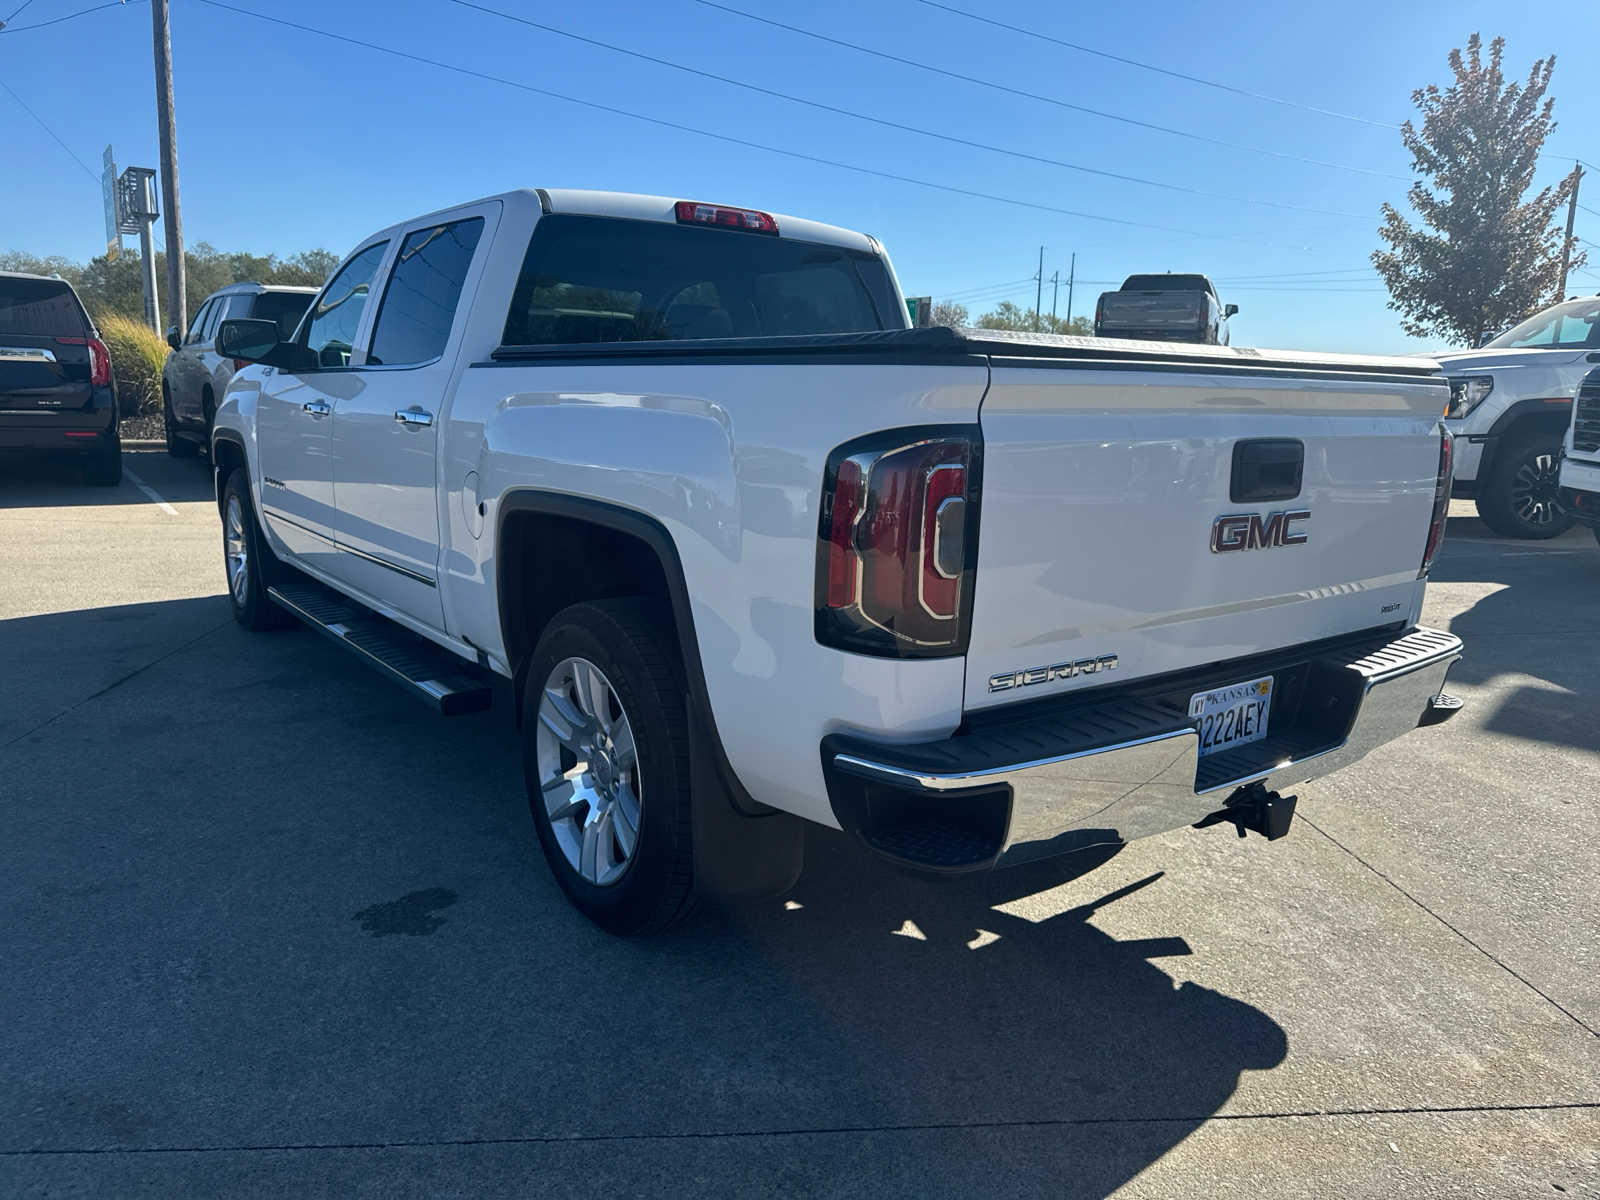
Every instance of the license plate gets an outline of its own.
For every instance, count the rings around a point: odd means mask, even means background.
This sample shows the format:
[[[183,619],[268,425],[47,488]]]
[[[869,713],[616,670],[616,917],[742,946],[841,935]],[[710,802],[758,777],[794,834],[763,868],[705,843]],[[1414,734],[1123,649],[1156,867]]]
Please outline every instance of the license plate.
[[[1265,737],[1268,731],[1273,680],[1271,676],[1194,694],[1189,703],[1189,716],[1197,722],[1200,736],[1199,756],[1204,756],[1254,742]]]

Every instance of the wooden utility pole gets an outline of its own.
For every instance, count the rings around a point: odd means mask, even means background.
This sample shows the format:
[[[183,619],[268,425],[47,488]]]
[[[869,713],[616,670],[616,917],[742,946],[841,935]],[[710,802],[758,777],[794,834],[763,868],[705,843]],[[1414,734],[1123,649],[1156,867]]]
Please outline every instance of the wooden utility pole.
[[[1075,280],[1075,252],[1072,252],[1069,270],[1067,312],[1066,317],[1069,328],[1072,320],[1073,298],[1073,288]]]
[[[1565,234],[1561,275],[1556,300],[1560,302],[1566,299],[1566,291],[1579,187],[1583,174],[1580,164],[1575,163],[1574,174],[1574,185],[1569,201],[1569,208]]]
[[[168,312],[168,324],[177,327],[178,337],[183,337],[187,330],[185,265],[179,200],[168,0],[151,0],[154,52],[154,64],[159,135],[160,172],[164,209]]]

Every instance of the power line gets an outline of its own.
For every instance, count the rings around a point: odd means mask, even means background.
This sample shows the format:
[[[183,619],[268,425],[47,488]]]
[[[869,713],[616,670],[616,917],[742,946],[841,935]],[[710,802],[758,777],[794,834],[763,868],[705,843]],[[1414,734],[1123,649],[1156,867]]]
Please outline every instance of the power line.
[[[6,23],[12,20],[31,4],[32,0],[23,0],[22,4],[12,13],[10,17],[6,18]]]
[[[1409,177],[1362,167],[1326,161],[1297,154],[1232,142],[1185,130],[1177,129],[1090,107],[904,57],[810,30],[710,0],[694,0],[704,6],[822,42],[881,59],[1060,108],[1232,150],[1265,155],[1277,158],[1392,180],[1409,181]]]
[[[4,89],[89,176],[98,183],[101,177],[80,158],[68,145],[4,80],[0,80],[0,87]]]
[[[1213,192],[1174,183],[1105,170],[944,133],[794,95],[576,33],[532,19],[467,0],[452,0],[454,4],[551,34],[642,61],[844,117],[957,145],[1023,160],[1130,183],[1239,204],[1249,204],[1368,222],[1370,216]]]
[[[925,180],[735,137],[577,97],[400,50],[231,5],[220,0],[198,0],[202,4],[455,73],[602,112],[777,155],[957,195],[1125,227],[1147,229],[1193,237],[1237,241],[1248,239],[1212,232],[1203,232],[1067,209],[1026,200]]]
[[[1042,41],[1144,70],[1260,101],[1272,103],[1392,131],[1398,128],[1396,124],[1378,121],[1265,94],[1143,62],[1059,38],[948,5],[935,0],[916,0],[916,2],[977,22],[1000,28]]]
[[[7,34],[42,28],[54,25],[109,8],[125,7],[128,0],[109,0],[104,3],[46,20],[35,22],[27,25],[14,27],[9,24],[9,20],[0,27],[0,34]]]

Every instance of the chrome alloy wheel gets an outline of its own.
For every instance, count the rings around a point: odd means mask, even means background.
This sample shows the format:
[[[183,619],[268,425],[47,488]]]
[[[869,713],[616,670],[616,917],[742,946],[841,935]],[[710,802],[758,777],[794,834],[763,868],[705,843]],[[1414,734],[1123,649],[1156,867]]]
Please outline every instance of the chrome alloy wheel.
[[[247,603],[249,576],[248,546],[241,503],[236,493],[227,497],[224,518],[224,540],[225,560],[230,590],[235,604],[242,608]]]
[[[1559,464],[1554,453],[1539,454],[1523,463],[1512,478],[1510,485],[1511,508],[1518,518],[1532,527],[1549,526],[1563,515],[1559,503]]]
[[[635,854],[639,833],[641,790],[639,763],[631,724],[618,696],[603,672],[586,658],[567,658],[556,665],[544,683],[539,703],[536,754],[539,786],[552,831],[569,865],[588,883],[604,887],[619,881]]]

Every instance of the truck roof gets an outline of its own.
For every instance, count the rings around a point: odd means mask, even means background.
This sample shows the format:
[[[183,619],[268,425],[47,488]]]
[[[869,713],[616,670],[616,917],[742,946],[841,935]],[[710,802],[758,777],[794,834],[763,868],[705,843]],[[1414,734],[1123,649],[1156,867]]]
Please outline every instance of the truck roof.
[[[709,200],[693,195],[668,196],[582,189],[521,188],[469,201],[398,222],[391,229],[475,203],[492,200],[504,201],[509,206],[534,205],[541,212],[608,217],[676,223],[674,207],[678,201],[687,200],[733,207],[757,209],[773,217],[777,224],[779,236],[878,254],[882,253],[881,246],[871,236],[839,227],[778,212],[764,206],[723,199]]]

